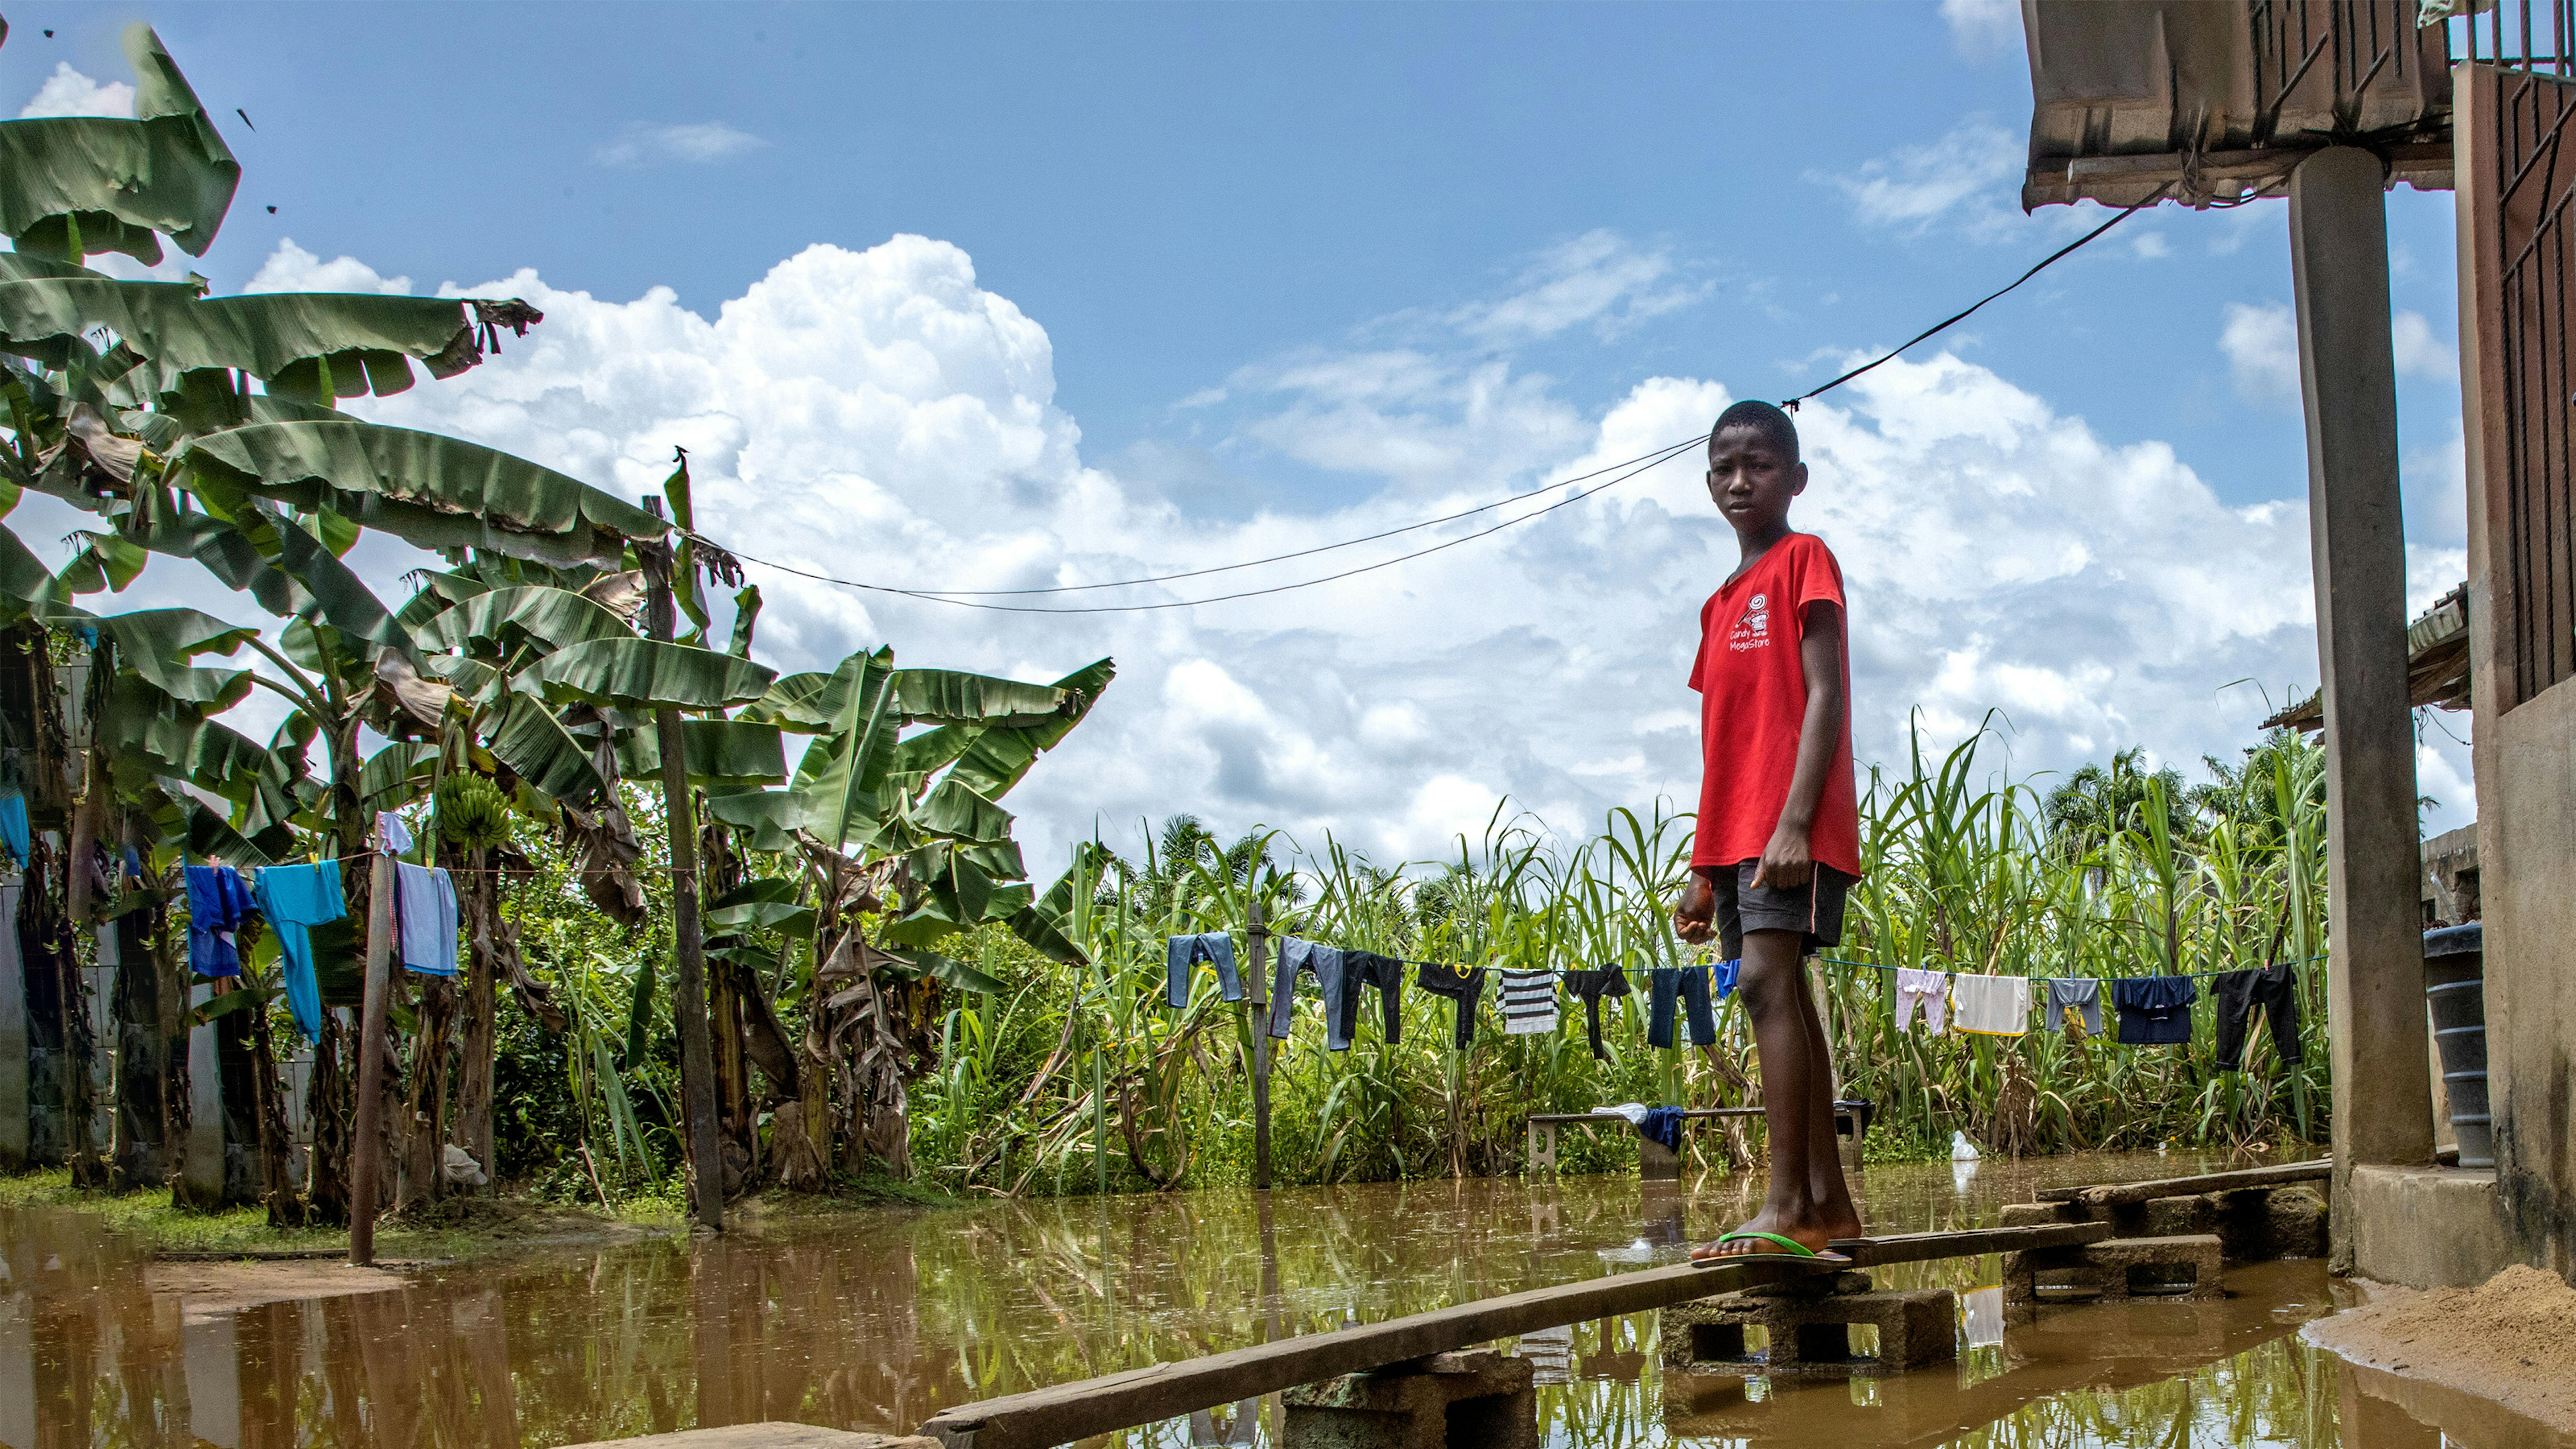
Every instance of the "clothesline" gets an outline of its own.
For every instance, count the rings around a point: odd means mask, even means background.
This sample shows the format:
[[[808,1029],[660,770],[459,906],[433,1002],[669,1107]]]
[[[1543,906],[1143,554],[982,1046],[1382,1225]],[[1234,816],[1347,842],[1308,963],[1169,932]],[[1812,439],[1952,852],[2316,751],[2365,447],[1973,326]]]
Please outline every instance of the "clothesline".
[[[2232,975],[2241,967],[2218,971],[2163,973],[2153,973],[2134,979],[2212,979]],[[1908,968],[1885,963],[1865,962],[1819,956],[1817,960],[1830,964],[1888,971],[1932,968]],[[2037,981],[2044,980],[2090,979],[2107,980],[2127,979],[2119,977],[2054,977],[2012,973],[1973,973],[1945,971],[1941,974],[1979,974]],[[2321,954],[2286,962],[2266,963],[2270,965],[2286,964],[2293,965],[2306,964],[2329,959]]]
[[[1498,967],[1490,968],[1557,975],[1579,974],[1588,975],[1600,971],[1615,971],[1625,975],[1669,968],[1639,967],[1612,964],[1595,967]],[[1462,976],[1469,971],[1489,968],[1465,966],[1454,962],[1420,960],[1372,952],[1406,966],[1449,971]],[[1827,964],[1888,971],[1931,968],[1907,968],[1892,964],[1819,956],[1814,959]],[[2114,980],[2123,978],[2102,976],[2076,978],[2043,976],[2024,973],[1963,973],[1943,968],[1942,974],[1985,974],[2037,981],[2051,979],[2091,979]],[[2213,979],[2233,974],[2235,967],[2228,970],[2144,974],[2175,979]],[[1712,969],[1729,963],[1702,961],[1687,964],[1678,969]],[[2265,964],[2309,964],[2329,958],[2321,954],[2289,961]],[[1273,931],[1264,934],[1283,937],[1286,933]],[[1367,949],[1342,947],[1335,949],[1360,950]]]

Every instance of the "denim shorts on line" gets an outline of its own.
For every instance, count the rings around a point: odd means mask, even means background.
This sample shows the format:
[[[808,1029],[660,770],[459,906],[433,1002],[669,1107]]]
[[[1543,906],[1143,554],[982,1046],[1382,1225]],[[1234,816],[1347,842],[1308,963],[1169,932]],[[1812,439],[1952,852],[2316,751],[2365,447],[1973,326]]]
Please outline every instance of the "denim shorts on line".
[[[1802,956],[1840,944],[1847,894],[1857,878],[1820,863],[1813,866],[1811,883],[1791,888],[1752,884],[1760,861],[1747,859],[1730,872],[1722,869],[1715,872],[1715,917],[1723,959],[1741,959],[1745,931],[1794,930],[1803,933]]]

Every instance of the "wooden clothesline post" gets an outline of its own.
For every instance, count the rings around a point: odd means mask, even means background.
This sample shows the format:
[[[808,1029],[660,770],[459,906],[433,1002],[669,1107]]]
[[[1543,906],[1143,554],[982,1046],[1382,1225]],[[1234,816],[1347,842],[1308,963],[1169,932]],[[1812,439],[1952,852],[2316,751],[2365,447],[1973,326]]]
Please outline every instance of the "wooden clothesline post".
[[[1271,1061],[1268,952],[1270,940],[1264,903],[1256,897],[1248,907],[1247,942],[1251,981],[1245,994],[1252,1018],[1255,1133],[1254,1189],[1266,1191],[1272,1186],[1270,1077]]]
[[[685,736],[679,710],[664,704],[653,710],[670,847],[676,978],[673,1006],[682,1046],[682,1096],[688,1142],[690,1216],[697,1225],[720,1232],[723,1225],[724,1183],[704,957],[694,815],[686,766]],[[646,560],[648,636],[667,643],[676,633],[672,575],[676,557]],[[663,515],[662,498],[652,497],[645,504],[657,519]]]

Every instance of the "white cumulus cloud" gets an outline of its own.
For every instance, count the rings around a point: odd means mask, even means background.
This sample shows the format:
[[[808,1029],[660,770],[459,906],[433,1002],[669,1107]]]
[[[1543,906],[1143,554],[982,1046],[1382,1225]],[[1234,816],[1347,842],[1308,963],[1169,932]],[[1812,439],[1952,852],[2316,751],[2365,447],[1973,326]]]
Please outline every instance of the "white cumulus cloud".
[[[662,124],[635,122],[625,127],[615,139],[594,148],[593,159],[600,164],[620,168],[639,168],[659,163],[714,164],[761,149],[771,144],[765,139],[722,122]]]
[[[690,448],[700,528],[748,556],[872,585],[995,590],[1098,583],[1266,557],[1369,534],[1603,467],[1701,432],[1735,394],[1711,378],[1654,377],[1597,412],[1572,407],[1541,378],[1462,366],[1436,352],[1314,351],[1248,384],[1286,407],[1246,412],[1225,447],[1332,459],[1356,484],[1328,506],[1247,496],[1224,508],[1177,503],[1085,458],[1078,423],[1056,404],[1052,346],[1041,324],[980,284],[967,254],[942,241],[901,235],[862,252],[818,244],[788,259],[710,315],[689,311],[665,288],[622,300],[557,289],[531,271],[462,290],[528,298],[548,319],[465,376],[363,405],[373,417],[502,446],[632,498],[658,486],[676,444]],[[1110,654],[1121,674],[1089,721],[1011,796],[1035,872],[1060,870],[1070,841],[1190,810],[1225,832],[1267,823],[1315,845],[1326,830],[1382,861],[1450,856],[1505,797],[1567,832],[1592,829],[1608,806],[1694,798],[1699,764],[1687,675],[1700,603],[1736,560],[1688,453],[1674,463],[1504,534],[1319,587],[1188,609],[1108,614],[989,613],[834,586],[751,565],[766,600],[756,650],[771,665],[806,670],[890,641],[903,661],[1047,680]],[[2063,768],[2134,741],[2183,761],[2250,743],[2264,700],[2238,679],[2304,691],[2316,676],[2303,504],[2226,505],[2162,442],[2112,440],[1990,369],[1941,354],[1891,363],[1801,412],[1813,482],[1794,519],[1839,552],[1852,598],[1856,744],[1862,761],[1900,762],[1914,721],[1944,744],[2003,710],[2015,772]],[[1310,578],[1458,536],[1483,517],[1360,548],[1148,588],[987,600],[1045,606],[1199,598]],[[262,275],[277,286],[367,279],[283,247]],[[1453,450],[1499,437],[1512,445],[1480,471],[1437,466]],[[1320,423],[1346,407],[1339,453],[1281,418]],[[389,592],[405,560],[389,547],[359,559]],[[49,538],[50,517],[32,494],[16,523],[23,538]],[[215,612],[256,617],[216,588]]]
[[[135,87],[125,82],[99,82],[75,70],[68,62],[58,62],[54,72],[44,81],[32,99],[19,112],[20,118],[94,116],[132,119],[134,112]]]
[[[2021,8],[2011,0],[1941,0],[1940,10],[1958,49],[1970,58],[1988,58],[2017,48],[2022,40]]]
[[[2227,358],[2240,395],[2253,402],[2295,404],[2300,397],[2301,383],[2295,325],[2290,307],[2280,303],[2251,304],[2229,303],[2225,309],[2219,347]]]
[[[2024,168],[2025,142],[1987,119],[1971,118],[1933,142],[1900,148],[1887,156],[1866,161],[1851,174],[1822,177],[1846,194],[1864,223],[1919,232],[1937,222],[1961,218],[1975,229],[1992,230],[2012,214],[2002,203]]]

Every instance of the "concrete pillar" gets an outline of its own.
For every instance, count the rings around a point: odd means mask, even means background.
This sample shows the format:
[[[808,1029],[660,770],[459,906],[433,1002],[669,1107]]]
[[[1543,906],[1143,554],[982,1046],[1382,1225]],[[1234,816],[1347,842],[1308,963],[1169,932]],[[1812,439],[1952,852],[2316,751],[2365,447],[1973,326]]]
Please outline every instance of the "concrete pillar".
[[[21,884],[14,880],[0,887],[0,1171],[17,1171],[26,1165],[31,1144],[29,1108],[29,1040],[23,967],[15,928]]]
[[[2291,179],[2289,216],[2309,457],[2312,558],[2324,706],[2329,824],[2329,965],[2335,1183],[2334,1257],[2339,1265],[2351,1261],[2346,1186],[2355,1164],[2430,1164],[2432,1148],[2418,890],[2420,834],[2408,688],[2404,552],[2382,164],[2362,148],[2332,146],[2304,160]]]

